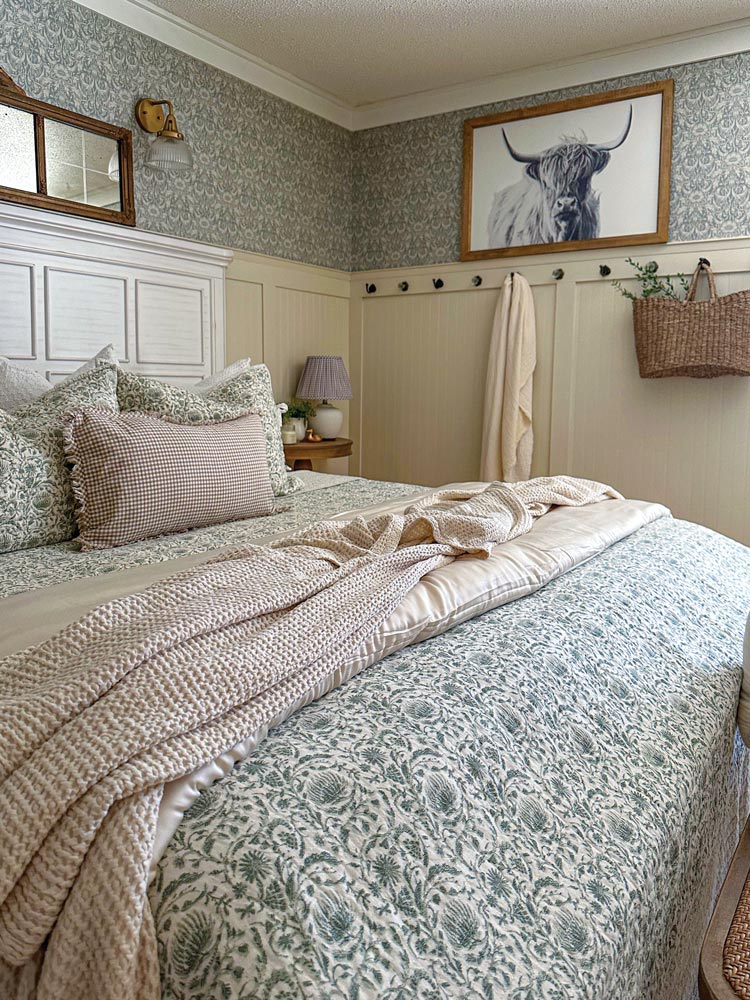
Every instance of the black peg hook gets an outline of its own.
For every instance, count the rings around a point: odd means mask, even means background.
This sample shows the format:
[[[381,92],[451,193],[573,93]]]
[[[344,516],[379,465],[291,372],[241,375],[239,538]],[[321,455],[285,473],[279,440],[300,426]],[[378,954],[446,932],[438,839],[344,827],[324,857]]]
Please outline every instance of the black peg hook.
[[[443,287],[445,282],[440,278],[432,278],[432,282],[435,289],[439,289]]]
[[[399,287],[400,291],[404,292],[408,291],[409,287],[409,283],[406,281],[402,281],[398,284],[398,289]]]
[[[481,286],[483,280],[481,276],[477,275],[471,279],[472,286],[478,287]]]
[[[564,271],[562,268],[558,268],[552,271],[552,277],[559,282],[564,276]]]
[[[599,273],[601,277],[608,277],[611,273],[611,268],[607,264],[603,264],[599,266]]]
[[[377,291],[377,288],[375,284],[371,283],[366,283],[365,286],[367,294],[371,294]]]

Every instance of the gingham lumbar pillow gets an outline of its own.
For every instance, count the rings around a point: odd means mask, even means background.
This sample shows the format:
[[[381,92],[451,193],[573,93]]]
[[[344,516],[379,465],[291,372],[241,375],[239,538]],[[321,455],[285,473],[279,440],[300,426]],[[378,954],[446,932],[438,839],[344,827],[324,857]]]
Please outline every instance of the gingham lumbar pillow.
[[[260,416],[253,412],[222,423],[182,424],[156,416],[135,412],[114,414],[101,410],[85,410],[66,415],[64,435],[66,455],[73,466],[72,477],[82,549],[87,550],[113,547],[151,537],[272,513],[274,501]]]

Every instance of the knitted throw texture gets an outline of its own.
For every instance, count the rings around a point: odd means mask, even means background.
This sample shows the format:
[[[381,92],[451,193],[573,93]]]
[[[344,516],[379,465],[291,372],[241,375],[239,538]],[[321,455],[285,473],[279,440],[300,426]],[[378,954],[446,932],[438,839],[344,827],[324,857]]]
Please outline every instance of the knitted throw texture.
[[[352,656],[397,607],[406,593],[427,573],[467,552],[485,558],[494,545],[524,534],[551,505],[578,506],[620,496],[612,488],[588,481],[556,476],[517,484],[493,483],[479,490],[439,492],[400,513],[342,522],[325,521],[268,546],[247,546],[98,608],[43,643],[0,662],[0,996],[66,1000],[157,1000],[160,990],[155,935],[146,889],[163,783],[192,772],[264,725]]]

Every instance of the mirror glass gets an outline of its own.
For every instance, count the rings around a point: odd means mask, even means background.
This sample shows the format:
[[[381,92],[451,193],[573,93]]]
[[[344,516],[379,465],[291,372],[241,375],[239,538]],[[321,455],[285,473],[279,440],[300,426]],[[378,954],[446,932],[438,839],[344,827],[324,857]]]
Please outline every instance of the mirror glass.
[[[34,117],[31,113],[0,104],[0,185],[25,191],[35,192],[37,188],[34,125]]]
[[[50,119],[44,119],[46,162],[47,192],[50,196],[117,211],[121,209],[118,142],[114,139]]]

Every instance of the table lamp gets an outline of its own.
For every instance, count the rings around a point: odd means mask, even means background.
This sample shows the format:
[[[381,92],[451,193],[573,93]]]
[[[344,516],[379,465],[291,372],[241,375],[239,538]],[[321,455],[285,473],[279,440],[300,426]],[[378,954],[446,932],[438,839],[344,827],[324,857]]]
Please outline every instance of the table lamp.
[[[352,387],[343,359],[339,356],[308,356],[296,390],[297,398],[309,400],[323,400],[317,407],[317,413],[307,421],[315,432],[319,434],[325,439],[333,439],[337,437],[341,429],[343,421],[343,412],[328,403],[328,399],[341,400],[348,400],[352,398]]]

